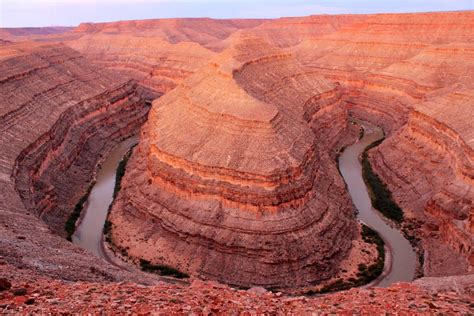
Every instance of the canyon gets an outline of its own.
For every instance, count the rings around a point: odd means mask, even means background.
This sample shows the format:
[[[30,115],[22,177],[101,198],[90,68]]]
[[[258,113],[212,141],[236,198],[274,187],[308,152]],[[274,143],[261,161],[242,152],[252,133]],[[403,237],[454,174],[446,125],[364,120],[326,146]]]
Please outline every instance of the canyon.
[[[472,309],[474,250],[474,138],[473,133],[474,11],[430,13],[316,16],[262,20],[170,19],[81,24],[75,29],[0,30],[0,149],[0,222],[0,277],[27,291],[25,295],[13,296],[6,287],[0,294],[0,302],[7,311],[64,311],[62,303],[55,309],[51,300],[63,293],[101,288],[108,304],[115,294],[133,299],[133,291],[163,292],[171,299],[157,309],[184,313],[203,312],[202,305],[217,305],[221,310],[247,310],[258,301],[285,312],[323,311],[322,305],[369,295],[375,305],[391,300],[385,311],[410,311],[428,300],[441,312],[460,312]],[[383,128],[386,137],[381,144],[367,151],[368,162],[404,213],[402,223],[391,223],[409,237],[419,256],[418,280],[377,289],[357,289],[315,298],[292,298],[255,287],[284,290],[299,288],[305,289],[340,278],[349,260],[356,269],[363,245],[354,207],[336,161],[345,147],[357,141],[359,127],[349,122],[352,116]],[[131,262],[172,267],[191,276],[189,284],[166,284],[156,275],[119,268],[67,241],[65,226],[79,200],[86,196],[102,162],[119,142],[139,134],[139,144],[134,148],[108,216],[110,248]],[[370,307],[362,299],[356,307],[342,304],[336,312],[349,312]],[[177,311],[171,298],[180,296],[189,309]],[[202,293],[224,293],[231,303],[216,300],[215,296],[201,297]],[[34,294],[37,307],[22,304]],[[140,301],[134,300],[132,310],[140,312]],[[80,304],[82,311],[100,311]],[[234,302],[245,302],[247,309]]]

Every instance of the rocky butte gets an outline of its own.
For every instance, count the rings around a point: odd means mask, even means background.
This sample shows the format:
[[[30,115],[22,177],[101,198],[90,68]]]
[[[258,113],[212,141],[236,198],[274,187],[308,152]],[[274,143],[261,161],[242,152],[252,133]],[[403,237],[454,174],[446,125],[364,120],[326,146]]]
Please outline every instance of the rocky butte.
[[[223,313],[227,312],[288,313],[472,313],[474,286],[474,149],[474,11],[435,13],[322,16],[261,20],[170,19],[81,24],[78,28],[0,29],[0,307],[4,313],[116,312]],[[419,257],[417,280],[381,288],[359,288],[313,297],[267,292],[275,288],[288,292],[320,285],[339,279],[373,256],[370,246],[363,243],[354,207],[338,169],[337,156],[344,147],[357,141],[359,129],[348,121],[353,116],[384,128],[385,140],[367,152],[368,164],[403,211],[403,221],[393,224],[412,240]],[[129,263],[125,266],[99,258],[67,240],[65,226],[75,208],[94,183],[98,168],[117,143],[137,133],[140,139],[127,164],[120,190],[108,213],[108,246]],[[191,276],[187,282],[140,271],[134,264],[178,270]]]

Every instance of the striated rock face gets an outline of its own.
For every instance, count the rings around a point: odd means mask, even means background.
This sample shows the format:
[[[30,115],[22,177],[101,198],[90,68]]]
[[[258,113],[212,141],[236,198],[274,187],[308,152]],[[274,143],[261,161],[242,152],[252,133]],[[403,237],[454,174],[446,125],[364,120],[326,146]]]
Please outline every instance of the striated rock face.
[[[67,42],[69,46],[81,52],[101,66],[118,71],[139,81],[142,85],[161,93],[165,93],[172,89],[183,80],[205,64],[205,63],[216,54],[196,43],[187,42],[171,43],[157,36],[151,36],[145,39],[138,33],[113,35],[99,33],[84,35],[78,40]]]
[[[341,83],[347,90],[345,98],[351,114],[381,125],[388,134],[405,124],[413,104],[419,103],[425,94],[433,90],[451,85],[455,82],[460,82],[462,77],[468,74],[461,61],[471,59],[474,27],[473,19],[474,11],[464,12],[410,14],[387,14],[362,16],[356,23],[346,25],[335,32],[325,35],[309,38],[298,45],[290,48],[304,65],[315,69],[334,81]]]
[[[170,43],[189,42],[194,42],[204,46],[210,47],[215,43],[225,39],[236,31],[255,27],[267,21],[263,19],[227,19],[195,18],[187,18],[183,19],[162,19],[136,20],[101,23],[82,23],[73,31],[80,35],[85,33],[128,34],[140,35],[142,37],[155,37],[160,38]]]
[[[142,133],[141,142],[130,160],[120,193],[111,213],[113,243],[128,251],[130,256],[170,265],[195,275],[236,285],[297,286],[311,284],[333,276],[349,249],[356,230],[354,212],[336,168],[333,154],[345,133],[347,114],[340,106],[340,91],[338,86],[300,66],[292,56],[252,36],[237,33],[234,45],[215,58],[205,67],[154,103]]]
[[[89,186],[98,163],[121,138],[135,134],[146,117],[149,107],[145,105],[145,100],[153,95],[138,87],[136,83],[113,73],[96,69],[92,63],[70,48],[63,45],[43,45],[28,43],[8,44],[2,47],[0,57],[0,164],[0,253],[2,264],[9,263],[21,268],[69,280],[85,279],[94,280],[146,279],[126,273],[101,261],[63,239],[65,222],[77,202]]]
[[[11,289],[0,293],[1,311],[37,313],[71,311],[71,307],[86,312],[105,310],[115,312],[122,307],[115,302],[119,297],[140,313],[156,310],[179,313],[217,313],[221,310],[336,313],[381,312],[469,313],[472,308],[474,209],[473,136],[474,11],[444,13],[318,16],[264,20],[175,19],[84,24],[76,29],[0,30],[0,276],[13,284]],[[148,284],[157,283],[157,277],[121,270],[62,239],[65,220],[94,177],[94,170],[116,142],[136,132],[147,116],[146,101],[166,92],[154,105],[123,179],[122,190],[111,213],[113,242],[134,257],[170,265],[193,275],[237,285],[284,286],[292,287],[315,283],[333,276],[349,251],[355,232],[353,209],[334,161],[336,151],[347,141],[347,114],[382,125],[388,138],[369,154],[372,165],[404,210],[409,225],[414,225],[424,251],[424,274],[429,276],[464,275],[451,277],[433,277],[384,289],[353,290],[312,299],[282,297],[278,294],[236,290],[213,282],[193,281],[191,286],[103,283],[124,280]],[[65,44],[11,43],[27,39]],[[14,288],[27,288],[26,295],[13,296]],[[144,296],[152,305],[142,304],[136,294]]]
[[[423,236],[423,243],[426,259],[424,274],[430,276],[449,275],[470,272],[474,263],[473,239],[474,190],[474,153],[472,145],[472,91],[466,94],[455,93],[422,104],[411,114],[407,124],[372,153],[373,166],[393,191],[396,199],[408,215],[422,221],[424,225],[419,233]],[[447,113],[435,110],[445,108],[448,104],[455,109]]]
[[[388,137],[382,145],[372,151],[371,160],[374,168],[388,186],[409,218],[426,224],[418,233],[425,251],[424,269],[425,275],[447,275],[472,271],[472,219],[474,210],[473,201],[473,136],[472,119],[474,111],[472,102],[473,96],[472,74],[474,70],[473,38],[474,28],[474,12],[465,12],[361,16],[361,20],[345,25],[334,32],[310,37],[289,49],[304,65],[319,71],[332,81],[340,83],[345,92],[343,98],[351,114],[384,127]]]
[[[112,74],[100,73],[89,65],[78,53],[64,46],[37,47],[23,55],[9,58],[2,61],[1,112],[4,148],[11,148],[3,162],[3,173],[8,174],[10,170],[14,169],[15,186],[26,207],[35,213],[59,233],[64,232],[64,223],[84,190],[75,190],[92,179],[92,173],[100,158],[98,153],[105,153],[120,139],[134,134],[145,119],[148,109],[144,102],[136,83],[115,78]],[[25,130],[30,130],[31,137],[25,137]]]
[[[143,85],[158,92],[165,93],[172,89],[183,80],[203,66],[215,55],[215,51],[222,50],[225,46],[222,42],[235,32],[239,30],[255,27],[265,22],[265,20],[240,19],[236,20],[220,20],[205,18],[189,19],[167,19],[127,21],[104,23],[83,23],[71,33],[71,37],[67,44],[102,66],[119,71],[137,80]]]

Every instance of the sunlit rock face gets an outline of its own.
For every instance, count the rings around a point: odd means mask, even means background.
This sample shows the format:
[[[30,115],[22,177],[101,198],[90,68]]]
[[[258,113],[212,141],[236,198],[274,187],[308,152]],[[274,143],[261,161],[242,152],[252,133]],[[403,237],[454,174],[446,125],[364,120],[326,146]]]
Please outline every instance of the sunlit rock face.
[[[347,114],[341,107],[339,87],[299,64],[291,55],[245,32],[233,35],[234,44],[210,61],[205,67],[154,103],[148,121],[142,131],[141,141],[128,165],[121,192],[111,212],[113,242],[126,250],[130,256],[144,258],[153,262],[168,264],[198,276],[238,285],[299,286],[317,282],[333,275],[350,248],[355,232],[355,215],[338,173],[332,152],[338,145],[345,133]]]
[[[220,20],[204,18],[194,19],[172,19],[127,21],[108,23],[84,23],[77,27],[69,37],[67,44],[102,66],[119,71],[137,80],[143,85],[161,93],[167,92],[173,88],[205,64],[214,56],[216,51],[224,49],[224,40],[234,33],[242,29],[252,28],[265,22],[265,20],[242,19],[238,20]]]
[[[121,139],[134,134],[144,121],[149,108],[145,104],[145,91],[137,86],[136,82],[111,72],[98,70],[86,59],[77,52],[66,46],[58,44],[44,45],[27,43],[23,44],[6,44],[0,60],[1,78],[0,92],[2,135],[0,139],[3,148],[1,170],[4,180],[11,174],[15,180],[15,190],[20,196],[26,208],[38,216],[60,235],[64,235],[64,225],[67,219],[91,178],[94,169],[100,159],[99,154],[105,154]],[[5,190],[4,198],[9,199],[10,190]]]

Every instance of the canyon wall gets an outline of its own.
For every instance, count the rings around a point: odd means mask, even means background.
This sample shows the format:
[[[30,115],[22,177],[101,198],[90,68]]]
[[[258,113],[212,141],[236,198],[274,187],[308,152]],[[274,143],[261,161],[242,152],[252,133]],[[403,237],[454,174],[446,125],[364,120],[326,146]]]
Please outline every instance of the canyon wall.
[[[225,40],[232,34],[240,30],[252,28],[265,22],[265,20],[240,19],[236,20],[221,20],[205,18],[189,19],[171,19],[149,20],[126,21],[107,23],[84,23],[75,29],[71,39],[66,43],[71,47],[79,51],[98,64],[104,67],[120,71],[137,80],[143,85],[161,93],[166,93],[175,87],[184,79],[202,67],[215,55],[215,51],[219,51],[225,48]]]
[[[421,237],[425,256],[424,274],[428,276],[437,276],[459,274],[471,272],[474,264],[473,238],[474,190],[474,151],[472,145],[472,129],[473,99],[472,90],[463,92],[458,91],[422,103],[411,113],[407,124],[371,153],[373,167],[392,191],[396,200],[404,210],[408,218],[416,219],[420,224],[415,231],[416,235]],[[446,113],[445,107],[450,107],[453,109]]]
[[[419,103],[425,94],[433,90],[446,87],[463,80],[460,72],[468,73],[463,67],[464,54],[471,54],[465,48],[473,43],[474,21],[474,12],[464,12],[405,14],[388,14],[368,15],[355,23],[346,25],[333,33],[310,38],[295,46],[289,48],[304,65],[324,74],[327,78],[340,83],[346,88],[345,98],[349,110],[352,115],[374,122],[383,127],[388,135],[407,122],[409,113],[414,104]]]
[[[347,127],[347,112],[341,107],[339,87],[299,65],[292,56],[256,37],[243,33],[233,35],[234,44],[173,90],[154,102],[138,146],[130,159],[120,192],[109,217],[112,224],[112,242],[130,256],[172,266],[196,276],[241,286],[292,287],[313,284],[332,277],[338,270],[339,263],[346,257],[357,230],[354,211],[335,163],[335,153],[342,143]]]
[[[135,35],[144,38],[159,38],[172,44],[176,44],[182,42],[193,42],[208,48],[225,39],[238,30],[253,28],[267,21],[263,19],[225,19],[195,18],[175,19],[171,18],[169,19],[161,19],[139,20],[124,21],[100,23],[81,23],[73,32],[79,35],[86,34],[99,34],[97,33],[116,35]]]
[[[383,126],[388,139],[370,154],[373,167],[393,193],[395,199],[405,211],[407,219],[415,222],[407,225],[409,230],[424,223],[414,234],[421,239],[425,254],[423,271],[427,275],[448,275],[472,271],[473,257],[472,247],[473,181],[472,121],[474,110],[472,101],[474,61],[474,12],[469,12],[392,15],[373,15],[329,34],[308,39],[290,49],[304,65],[322,73],[329,79],[340,84],[345,91],[344,99],[350,114]]]
[[[0,28],[0,39],[6,40],[19,41],[24,41],[30,39],[39,38],[43,39],[49,37],[49,36],[54,37],[60,36],[64,33],[70,32],[75,28],[71,27],[64,27],[59,26],[55,27],[34,27],[12,28]]]
[[[43,45],[31,43],[17,44],[5,44],[1,46],[0,67],[0,136],[0,188],[2,195],[0,202],[0,218],[1,224],[0,254],[3,261],[25,269],[29,269],[65,279],[113,280],[126,278],[127,273],[98,260],[60,237],[65,235],[65,223],[78,201],[90,185],[97,165],[116,142],[137,132],[146,117],[149,107],[144,102],[155,95],[141,88],[134,82],[115,73],[100,71],[77,52],[64,45]]]
[[[122,34],[114,35],[98,33],[84,36],[78,39],[67,43],[70,47],[81,52],[100,66],[109,69],[116,70],[139,81],[142,85],[161,93],[167,93],[183,80],[205,64],[215,53],[196,43],[188,42],[171,43],[157,36],[144,38],[140,35],[134,34]]]

